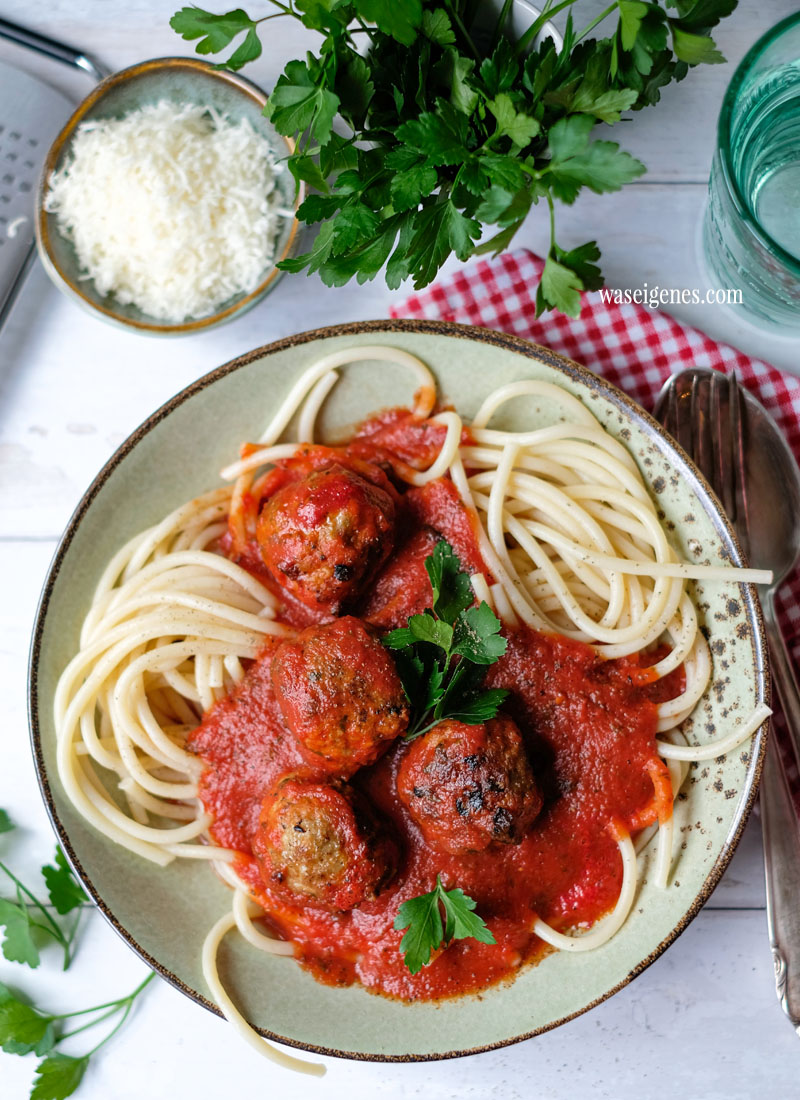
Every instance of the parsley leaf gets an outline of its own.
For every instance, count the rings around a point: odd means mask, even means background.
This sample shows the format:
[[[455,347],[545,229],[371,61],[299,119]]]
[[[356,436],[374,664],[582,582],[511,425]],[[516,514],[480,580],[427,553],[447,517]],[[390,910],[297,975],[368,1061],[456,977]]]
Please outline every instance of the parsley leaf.
[[[551,161],[546,171],[554,194],[568,205],[574,202],[581,187],[586,186],[597,193],[619,190],[623,185],[644,173],[645,166],[614,143],[603,141],[589,142],[589,134],[594,124],[592,117],[582,114],[563,119],[554,126],[550,134]]]
[[[412,740],[445,719],[451,718],[470,724],[481,724],[494,716],[508,693],[505,689],[482,690],[485,666],[494,663],[506,650],[507,642],[499,633],[502,625],[485,601],[474,607],[474,595],[468,574],[462,571],[458,556],[446,540],[440,540],[426,559],[425,566],[432,587],[432,607],[422,614],[410,616],[407,626],[393,630],[383,638],[383,644],[395,652],[395,662],[411,711],[411,720],[404,739]]]
[[[487,945],[496,943],[495,938],[483,920],[474,912],[477,903],[457,887],[446,891],[437,873],[436,885],[430,893],[409,899],[400,905],[393,927],[399,931],[407,930],[400,943],[406,966],[412,974],[416,974],[423,966],[430,964],[432,952],[438,949],[443,943],[446,948],[455,939],[472,938]]]
[[[314,80],[306,62],[296,60],[288,63],[278,80],[267,104],[266,112],[280,133],[288,135],[309,130],[314,138],[322,143],[327,142],[330,136],[333,119],[339,107],[340,100],[338,96]]]
[[[475,725],[482,724],[495,716],[499,708],[508,695],[508,691],[504,689],[488,689],[470,699],[465,699],[462,703],[455,705],[448,715],[450,719],[461,722],[467,725]]]
[[[461,571],[460,562],[452,547],[446,540],[442,539],[436,545],[431,555],[426,558],[425,567],[431,584],[433,599],[433,610],[439,618],[452,625],[459,613],[472,605],[474,599],[471,585],[468,575]]]
[[[186,6],[170,18],[170,26],[187,41],[200,39],[195,51],[202,55],[217,53],[226,48],[240,33],[245,32],[245,39],[222,67],[237,70],[261,55],[262,49],[254,21],[241,9],[236,9],[221,15],[216,15],[194,6]]]
[[[398,128],[397,136],[412,149],[426,155],[430,164],[436,166],[443,165],[460,164],[468,155],[467,142],[467,118],[444,100],[439,100],[436,112],[429,111],[423,112],[417,119],[408,121]]]
[[[413,166],[398,172],[393,176],[390,186],[390,192],[394,208],[400,213],[417,207],[423,198],[427,198],[436,188],[438,180],[436,169],[423,161]]]
[[[583,288],[583,282],[577,273],[572,269],[559,262],[550,255],[546,260],[539,289],[537,293],[537,316],[550,307],[554,307],[573,318],[579,316],[581,308],[580,292]]]
[[[40,955],[32,936],[31,918],[25,905],[15,903],[5,899],[0,899],[0,927],[4,927],[4,938],[2,946],[3,956],[9,961],[22,963],[36,969],[40,963]]]
[[[54,1017],[40,1013],[14,996],[8,988],[0,982],[0,1046],[7,1053],[22,1055],[32,1052],[42,1055],[51,1049],[54,1042],[53,1026]]]
[[[675,54],[680,60],[692,65],[703,63],[718,64],[725,62],[725,58],[715,46],[713,40],[708,37],[690,33],[673,24],[672,26],[673,46]]]
[[[437,202],[419,211],[416,220],[417,229],[409,244],[409,261],[414,277],[414,289],[419,289],[431,282],[451,251],[460,259],[466,259],[471,254],[473,239],[480,237],[480,224],[473,219],[465,217],[457,208],[451,199],[445,202]]]
[[[36,1067],[37,1078],[30,1094],[30,1100],[64,1100],[75,1092],[79,1086],[89,1063],[89,1056],[73,1057],[54,1052]]]
[[[515,145],[521,148],[528,145],[541,128],[537,120],[515,109],[512,99],[507,93],[500,93],[493,99],[487,101],[487,106],[494,116],[497,122],[497,135],[507,135]]]
[[[499,635],[501,623],[487,603],[481,602],[478,607],[471,607],[459,614],[453,632],[453,643],[451,652],[465,657],[474,664],[488,665],[494,663],[505,653],[507,646],[506,639]]]
[[[414,42],[422,20],[422,0],[357,0],[356,6],[360,15],[369,22],[374,22],[379,29],[404,45],[409,46]]]
[[[582,288],[586,290],[598,290],[603,284],[602,273],[593,261],[600,259],[600,252],[596,242],[592,241],[569,251],[565,251],[554,245],[554,253],[558,261],[577,275],[582,284]]]
[[[426,642],[437,646],[447,651],[451,649],[453,641],[453,627],[441,620],[425,614],[411,616],[408,621],[408,628],[415,641]]]
[[[501,38],[490,57],[485,59],[480,66],[479,73],[488,93],[489,97],[495,97],[501,92],[509,91],[513,86],[519,72],[519,63],[510,44],[506,38]]]
[[[0,833],[10,832],[16,827],[8,814],[4,809],[0,808]]]
[[[61,848],[57,846],[55,854],[55,866],[49,865],[42,867],[42,872],[48,892],[51,903],[60,915],[64,915],[79,907],[88,900],[86,895],[67,863]]]
[[[618,0],[618,6],[620,15],[619,26],[621,44],[624,50],[632,51],[643,20],[648,12],[648,5],[640,0]]]
[[[455,45],[456,39],[449,16],[443,8],[434,10],[425,10],[422,15],[421,29],[424,36],[439,45],[444,46]]]

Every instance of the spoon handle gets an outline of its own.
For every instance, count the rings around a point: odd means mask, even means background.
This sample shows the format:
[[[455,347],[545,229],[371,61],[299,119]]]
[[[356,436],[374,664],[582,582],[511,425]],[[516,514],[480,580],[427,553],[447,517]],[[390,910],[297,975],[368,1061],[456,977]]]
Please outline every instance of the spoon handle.
[[[770,739],[763,768],[761,791],[761,809],[764,844],[768,931],[775,969],[776,992],[782,1009],[800,1036],[800,907],[797,900],[800,895],[800,830],[782,766],[774,743]]]
[[[769,643],[770,653],[770,666],[773,683],[780,699],[797,766],[800,772],[800,689],[786,644],[778,622],[774,599],[774,590],[769,589],[764,595],[762,603],[765,627]]]

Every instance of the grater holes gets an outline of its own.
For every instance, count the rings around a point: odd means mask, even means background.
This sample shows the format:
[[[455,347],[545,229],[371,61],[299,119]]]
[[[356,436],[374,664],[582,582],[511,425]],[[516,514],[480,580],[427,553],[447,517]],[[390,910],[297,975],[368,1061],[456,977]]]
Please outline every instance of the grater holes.
[[[25,160],[24,162],[24,166],[29,169],[33,169],[35,166],[34,161],[30,160]]]
[[[19,184],[18,190],[23,193],[31,192],[32,187],[31,183],[23,179]]]
[[[37,147],[39,143],[37,139],[33,138],[28,138],[28,145],[32,148]],[[2,128],[0,126],[0,132],[2,132]]]
[[[5,159],[10,162],[15,162],[18,158],[16,152],[8,152]]]
[[[14,182],[14,176],[9,173],[5,173],[2,178],[2,183],[9,185]]]
[[[8,134],[11,140],[19,140],[22,136],[20,132],[12,131]]]

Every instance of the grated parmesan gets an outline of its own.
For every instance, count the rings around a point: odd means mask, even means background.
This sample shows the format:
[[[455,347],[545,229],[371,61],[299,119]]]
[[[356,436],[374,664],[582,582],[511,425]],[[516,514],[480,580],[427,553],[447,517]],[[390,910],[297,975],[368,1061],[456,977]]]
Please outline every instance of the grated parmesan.
[[[50,177],[46,209],[56,215],[59,230],[73,242],[84,279],[91,279],[101,295],[113,294],[121,304],[132,304],[157,321],[173,323],[207,315],[236,294],[253,292],[273,258],[280,198],[273,185],[278,170],[268,141],[245,118],[235,124],[212,109],[194,105],[178,107],[165,101],[135,110],[123,118],[83,122],[75,133],[68,163]]]

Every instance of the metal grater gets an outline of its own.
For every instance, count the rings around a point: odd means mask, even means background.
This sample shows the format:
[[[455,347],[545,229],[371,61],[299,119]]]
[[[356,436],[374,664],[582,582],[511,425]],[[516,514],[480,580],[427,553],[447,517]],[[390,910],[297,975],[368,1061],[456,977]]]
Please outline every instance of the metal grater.
[[[34,233],[35,203],[39,174],[49,147],[74,108],[68,98],[40,80],[4,62],[0,62],[0,326],[35,254]]]

